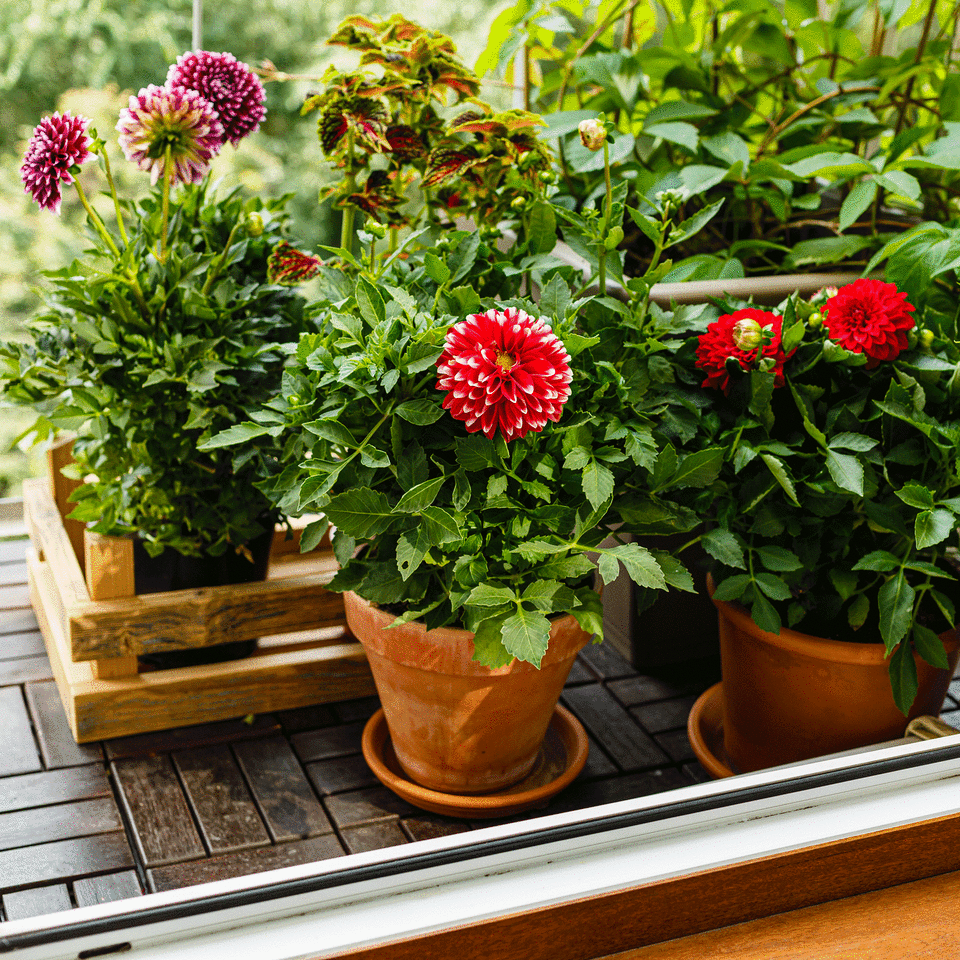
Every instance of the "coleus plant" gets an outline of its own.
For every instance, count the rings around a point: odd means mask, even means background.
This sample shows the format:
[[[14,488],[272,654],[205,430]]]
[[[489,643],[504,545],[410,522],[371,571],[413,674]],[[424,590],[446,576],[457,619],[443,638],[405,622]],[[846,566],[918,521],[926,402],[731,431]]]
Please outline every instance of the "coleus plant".
[[[915,652],[936,667],[948,666],[939,633],[956,627],[957,575],[947,556],[957,548],[960,519],[960,363],[956,311],[951,316],[917,309],[893,283],[863,278],[805,301],[793,295],[774,312],[745,307],[722,315],[701,332],[691,329],[677,358],[683,373],[685,402],[697,410],[700,424],[692,445],[722,452],[722,468],[715,483],[687,501],[708,523],[701,542],[717,562],[715,599],[742,602],[760,627],[777,634],[784,624],[820,637],[886,644],[894,699],[905,714],[917,693]]]
[[[237,422],[278,390],[283,367],[305,325],[302,296],[267,279],[267,258],[285,234],[284,201],[245,200],[238,192],[218,194],[210,184],[209,163],[228,142],[234,146],[257,129],[265,114],[263,86],[249,68],[228,54],[197,51],[180,57],[163,86],[149,85],[132,98],[118,119],[119,145],[125,157],[150,176],[156,190],[141,201],[121,200],[114,185],[107,146],[84,117],[57,114],[43,119],[34,132],[21,170],[26,190],[42,208],[59,212],[63,186],[72,184],[87,214],[91,248],[83,259],[49,273],[44,307],[28,324],[33,343],[6,343],[0,351],[0,387],[4,401],[33,407],[39,413],[34,433],[42,440],[54,429],[74,432],[74,475],[87,481],[76,491],[73,516],[107,535],[137,534],[154,555],[168,546],[188,556],[239,549],[276,519],[276,511],[253,482],[267,472],[257,449],[234,456],[198,450],[198,443]],[[91,205],[79,179],[81,165],[99,160],[116,220],[112,230]]]
[[[307,98],[301,113],[316,116],[320,147],[340,176],[320,193],[343,211],[340,248],[323,248],[349,270],[356,256],[358,237],[362,247],[375,247],[380,240],[389,253],[400,251],[404,257],[419,256],[459,220],[468,219],[479,227],[491,278],[487,293],[508,295],[519,290],[523,272],[538,258],[547,255],[556,242],[556,221],[551,205],[544,200],[545,188],[554,181],[551,150],[535,134],[543,120],[523,110],[496,110],[476,97],[480,81],[457,57],[453,41],[397,15],[378,21],[355,15],[344,20],[328,42],[359,53],[359,67],[346,73],[332,66],[321,79],[322,91]],[[506,262],[495,242],[510,231],[515,248]],[[303,261],[297,277],[309,276],[309,261]],[[314,257],[314,272],[320,269],[321,259]],[[521,264],[525,253],[531,263]]]

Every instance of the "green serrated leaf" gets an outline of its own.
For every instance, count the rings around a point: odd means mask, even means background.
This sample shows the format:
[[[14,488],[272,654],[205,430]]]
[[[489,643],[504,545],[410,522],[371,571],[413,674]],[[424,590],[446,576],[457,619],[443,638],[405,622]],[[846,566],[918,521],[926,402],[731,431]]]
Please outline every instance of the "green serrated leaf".
[[[936,668],[945,670],[950,668],[943,643],[935,632],[929,628],[918,623],[913,624],[913,647],[923,660]]]
[[[896,648],[890,659],[888,667],[894,701],[900,712],[906,716],[916,696],[918,684],[916,664],[909,642],[901,642]]]
[[[905,638],[912,624],[915,593],[901,571],[881,586],[878,592],[879,620],[880,632],[888,653]]]
[[[718,528],[705,532],[701,538],[701,543],[708,554],[726,566],[746,570],[746,564],[742,547],[734,534],[728,530]]]
[[[550,626],[549,620],[539,611],[530,611],[521,607],[510,617],[504,621],[501,630],[504,649],[518,659],[531,663],[538,668],[548,646]]]

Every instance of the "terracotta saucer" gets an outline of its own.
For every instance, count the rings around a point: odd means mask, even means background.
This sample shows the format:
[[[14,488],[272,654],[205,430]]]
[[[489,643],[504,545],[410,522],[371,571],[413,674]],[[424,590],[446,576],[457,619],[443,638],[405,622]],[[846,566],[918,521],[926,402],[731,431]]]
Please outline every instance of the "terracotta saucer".
[[[392,747],[383,710],[378,710],[365,725],[362,740],[363,755],[375,776],[387,787],[414,806],[444,815],[468,818],[492,818],[510,815],[530,809],[545,806],[548,800],[573,781],[583,768],[588,754],[588,739],[579,721],[565,708],[558,705],[548,726],[546,737],[531,772],[521,781],[502,792],[479,795],[448,794],[421,786],[410,779],[399,765]]]
[[[737,774],[724,746],[722,695],[722,683],[716,683],[705,691],[696,701],[688,716],[687,728],[688,738],[697,759],[707,772],[716,779]]]

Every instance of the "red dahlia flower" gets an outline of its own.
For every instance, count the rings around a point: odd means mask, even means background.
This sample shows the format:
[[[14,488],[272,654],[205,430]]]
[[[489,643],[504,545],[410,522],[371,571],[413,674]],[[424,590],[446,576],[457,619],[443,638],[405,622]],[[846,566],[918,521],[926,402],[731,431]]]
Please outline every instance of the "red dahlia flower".
[[[707,374],[702,385],[721,389],[725,394],[729,393],[730,379],[726,361],[732,357],[744,371],[757,368],[763,359],[773,360],[772,369],[775,375],[774,386],[784,385],[783,364],[787,358],[781,345],[782,318],[775,314],[753,308],[745,308],[720,317],[700,335],[697,350],[697,366]]]
[[[168,147],[174,172],[172,183],[199,183],[223,144],[223,130],[213,106],[196,91],[184,88],[173,89],[151,85],[130,98],[128,107],[122,109],[116,128],[119,132],[119,143],[127,159],[133,161],[140,169],[151,172],[151,182],[155,185],[163,173]]]
[[[173,88],[181,87],[196,91],[214,107],[223,128],[223,139],[236,147],[241,139],[257,130],[266,113],[264,89],[260,81],[245,63],[237,61],[232,54],[197,51],[183,54],[168,71],[167,86]]]
[[[559,421],[562,407],[569,397],[572,377],[568,355],[561,342],[546,323],[513,307],[473,315],[451,327],[446,336],[446,347],[438,362],[438,389],[448,391],[442,403],[453,417],[464,422],[468,432],[482,431],[490,439],[498,429],[506,441],[524,437],[529,431],[541,431],[548,421]]]
[[[71,167],[82,165],[91,155],[89,148],[92,141],[87,131],[90,121],[85,118],[56,113],[42,119],[33,132],[21,169],[21,175],[25,188],[42,209],[47,209],[59,214],[62,199],[61,183],[74,183]]]
[[[907,294],[898,290],[894,284],[872,279],[859,279],[840,289],[824,306],[824,325],[830,338],[849,351],[866,354],[869,359],[868,366],[874,366],[881,361],[893,361],[908,345],[907,332],[916,325],[910,314],[916,309],[906,299]]]

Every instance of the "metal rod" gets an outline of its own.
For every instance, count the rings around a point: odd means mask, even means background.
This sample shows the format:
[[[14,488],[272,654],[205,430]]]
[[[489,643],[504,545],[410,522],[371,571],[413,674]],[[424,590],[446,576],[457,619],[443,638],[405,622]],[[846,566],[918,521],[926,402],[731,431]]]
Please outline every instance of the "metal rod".
[[[193,0],[192,23],[192,50],[196,51],[201,49],[202,45],[202,30],[203,0]]]

